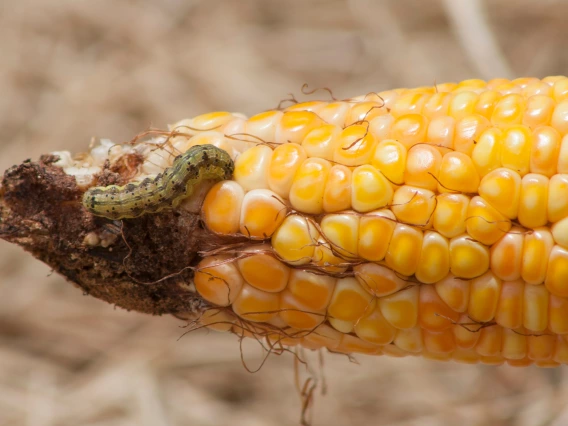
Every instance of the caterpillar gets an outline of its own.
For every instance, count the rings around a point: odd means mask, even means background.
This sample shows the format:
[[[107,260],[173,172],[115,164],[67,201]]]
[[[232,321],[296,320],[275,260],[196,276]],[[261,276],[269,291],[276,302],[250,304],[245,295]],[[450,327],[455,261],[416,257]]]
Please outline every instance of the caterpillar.
[[[192,146],[186,153],[176,157],[172,166],[152,179],[148,178],[140,182],[128,184],[124,186],[113,185],[102,187],[92,187],[83,194],[82,204],[87,210],[94,215],[112,219],[135,218],[143,215],[177,207],[182,200],[189,197],[193,193],[194,187],[204,180],[212,179],[217,180],[230,179],[234,169],[234,163],[227,152],[212,145],[206,145]]]

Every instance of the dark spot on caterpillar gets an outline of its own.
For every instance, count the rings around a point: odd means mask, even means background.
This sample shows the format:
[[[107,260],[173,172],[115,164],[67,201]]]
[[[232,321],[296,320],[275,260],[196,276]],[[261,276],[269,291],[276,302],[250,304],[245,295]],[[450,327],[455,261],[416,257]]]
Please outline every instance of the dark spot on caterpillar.
[[[129,183],[124,186],[93,187],[86,191],[83,197],[83,204],[86,209],[93,214],[111,219],[134,218],[149,213],[155,213],[165,209],[173,208],[193,193],[194,187],[204,180],[221,180],[230,178],[234,169],[234,164],[228,153],[212,145],[199,145],[191,148],[186,152],[175,159],[173,165],[153,179],[147,178],[139,183]],[[144,207],[139,208],[140,202]],[[109,201],[109,194],[113,195]]]

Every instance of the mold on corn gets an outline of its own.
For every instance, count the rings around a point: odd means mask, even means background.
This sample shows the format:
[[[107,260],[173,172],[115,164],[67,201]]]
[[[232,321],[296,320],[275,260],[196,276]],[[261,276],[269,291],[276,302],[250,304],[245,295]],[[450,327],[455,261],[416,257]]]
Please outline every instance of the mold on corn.
[[[274,345],[302,345],[311,349],[326,348],[333,352],[422,357],[471,363],[553,366],[568,363],[568,112],[567,77],[550,77],[492,81],[470,80],[413,89],[396,89],[340,101],[299,103],[285,109],[263,112],[250,118],[225,112],[210,113],[176,123],[168,131],[142,143],[115,146],[105,141],[80,162],[60,153],[60,165],[87,187],[104,162],[134,151],[145,158],[133,180],[154,176],[171,165],[175,157],[196,145],[211,144],[228,152],[235,164],[233,178],[214,184],[204,198],[200,212],[204,225],[217,236],[242,237],[247,243],[222,247],[195,265],[195,289],[212,307],[200,322],[211,328],[265,338]]]

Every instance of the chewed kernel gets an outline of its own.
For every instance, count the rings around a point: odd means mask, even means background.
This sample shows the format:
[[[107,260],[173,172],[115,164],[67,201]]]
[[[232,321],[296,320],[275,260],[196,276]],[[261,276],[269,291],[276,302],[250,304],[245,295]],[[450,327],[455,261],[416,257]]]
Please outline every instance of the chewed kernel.
[[[287,211],[287,207],[283,200],[275,193],[267,189],[256,189],[245,194],[242,204],[240,216],[240,232],[244,235],[252,239],[269,239],[285,218]]]

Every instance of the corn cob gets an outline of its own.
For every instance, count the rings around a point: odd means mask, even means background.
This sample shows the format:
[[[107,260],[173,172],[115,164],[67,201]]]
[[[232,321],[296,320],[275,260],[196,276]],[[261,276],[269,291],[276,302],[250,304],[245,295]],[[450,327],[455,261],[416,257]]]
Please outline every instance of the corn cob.
[[[342,101],[311,101],[261,113],[250,118],[225,112],[209,113],[173,124],[167,146],[147,153],[141,175],[152,175],[172,163],[171,151],[184,152],[194,145],[210,144],[227,151],[235,161],[234,179],[217,182],[207,193],[200,210],[204,224],[212,232],[228,238],[240,236],[248,242],[205,254],[195,269],[194,288],[212,306],[199,319],[204,326],[241,335],[266,338],[273,346],[301,345],[311,349],[326,348],[334,352],[400,356],[420,355],[427,358],[472,363],[553,366],[568,363],[568,78],[558,76],[543,78],[477,80],[379,92]]]

